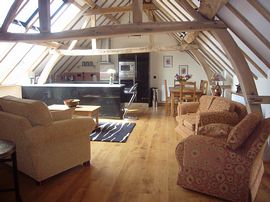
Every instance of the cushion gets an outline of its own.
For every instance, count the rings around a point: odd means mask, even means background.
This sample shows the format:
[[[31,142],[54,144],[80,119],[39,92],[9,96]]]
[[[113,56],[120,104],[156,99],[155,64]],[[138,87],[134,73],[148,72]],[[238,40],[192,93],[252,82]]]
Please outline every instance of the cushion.
[[[7,96],[0,98],[0,104],[5,112],[11,113],[17,115],[22,116],[28,119],[30,122],[32,126],[39,125],[44,125],[44,126],[52,124],[52,119],[51,114],[46,104],[40,101],[34,100],[24,99],[18,98],[11,96]]]
[[[216,97],[213,101],[210,107],[209,108],[210,111],[228,111],[233,112],[234,110],[235,105],[230,100],[220,97]]]
[[[248,137],[253,131],[258,123],[260,122],[262,118],[260,115],[260,114],[254,112],[249,114],[236,125],[231,131],[228,137],[227,142],[227,147],[231,149],[235,150],[242,145],[242,144]]]
[[[228,124],[218,123],[211,123],[213,124],[209,124],[198,128],[197,135],[202,135],[214,137],[227,137],[232,129],[234,127]]]
[[[191,115],[185,117],[183,120],[183,125],[189,129],[195,131],[196,118],[196,114],[194,112],[193,114],[189,114]]]
[[[214,98],[213,96],[201,96],[200,99],[199,111],[208,111],[211,104]]]

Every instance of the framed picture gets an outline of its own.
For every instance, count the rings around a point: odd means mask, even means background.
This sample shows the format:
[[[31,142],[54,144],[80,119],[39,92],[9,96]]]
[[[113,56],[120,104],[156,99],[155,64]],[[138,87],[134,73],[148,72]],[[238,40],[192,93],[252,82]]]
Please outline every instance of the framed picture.
[[[172,68],[173,66],[173,56],[163,56],[163,67],[166,68]]]
[[[187,75],[188,73],[188,65],[179,65],[179,75]]]

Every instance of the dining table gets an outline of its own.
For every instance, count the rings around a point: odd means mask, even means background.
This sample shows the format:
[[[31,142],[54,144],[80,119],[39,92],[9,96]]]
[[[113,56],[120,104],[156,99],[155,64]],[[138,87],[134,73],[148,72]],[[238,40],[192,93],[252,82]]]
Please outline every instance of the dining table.
[[[176,87],[169,87],[170,96],[171,100],[171,116],[175,116],[174,107],[174,101],[176,97],[179,97],[180,91],[180,87],[178,86],[174,86]],[[193,94],[193,90],[194,89],[190,88],[185,87],[182,92],[184,96],[185,95],[191,95]],[[196,96],[200,96],[201,94],[201,93],[200,89],[196,89]]]

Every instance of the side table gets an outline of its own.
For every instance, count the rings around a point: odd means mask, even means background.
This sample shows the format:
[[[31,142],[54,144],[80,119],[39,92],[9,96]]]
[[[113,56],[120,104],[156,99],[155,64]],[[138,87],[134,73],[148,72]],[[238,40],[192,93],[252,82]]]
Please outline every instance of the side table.
[[[19,193],[19,189],[18,178],[17,169],[16,152],[16,148],[15,144],[11,141],[2,139],[0,139],[0,163],[5,162],[12,162],[13,168],[13,174],[14,188],[10,188],[0,189],[0,192],[4,192],[15,191],[16,202],[20,202],[22,201]]]

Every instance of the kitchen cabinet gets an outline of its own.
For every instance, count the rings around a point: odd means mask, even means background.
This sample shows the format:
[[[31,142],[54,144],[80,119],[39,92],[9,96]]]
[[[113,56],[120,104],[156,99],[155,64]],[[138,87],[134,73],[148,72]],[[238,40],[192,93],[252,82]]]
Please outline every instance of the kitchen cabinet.
[[[137,97],[135,102],[146,103],[148,103],[149,99],[149,73],[150,69],[149,64],[149,53],[136,53],[134,54],[124,54],[118,55],[118,61],[135,61],[136,65],[136,73],[135,82],[138,83],[137,93]],[[126,98],[125,97],[125,102],[130,99]]]

